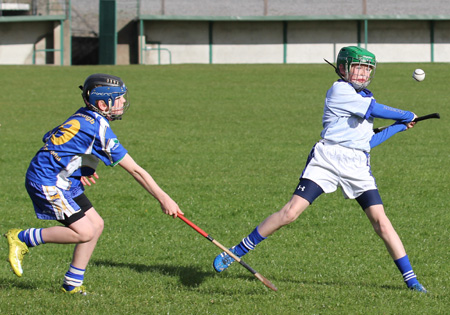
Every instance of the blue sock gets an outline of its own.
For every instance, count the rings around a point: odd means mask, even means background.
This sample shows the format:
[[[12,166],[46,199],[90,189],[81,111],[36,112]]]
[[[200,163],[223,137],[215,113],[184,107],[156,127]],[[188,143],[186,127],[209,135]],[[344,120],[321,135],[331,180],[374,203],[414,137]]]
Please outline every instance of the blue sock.
[[[394,261],[401,273],[408,288],[417,283],[419,283],[414,272],[413,271],[408,257],[407,255],[403,257]]]
[[[258,230],[257,226],[253,231],[236,246],[235,247],[235,253],[240,257],[241,257],[246,254],[251,250],[253,250],[256,246],[258,244],[265,239],[267,238],[262,236],[261,236]]]
[[[64,280],[63,286],[66,291],[70,291],[77,287],[81,286],[83,282],[84,278],[85,269],[83,269],[77,268],[71,265],[68,271],[66,272]]]
[[[23,242],[29,247],[33,247],[37,246],[41,244],[45,244],[45,243],[42,238],[42,228],[40,229],[31,228],[22,231],[18,233],[18,238]]]

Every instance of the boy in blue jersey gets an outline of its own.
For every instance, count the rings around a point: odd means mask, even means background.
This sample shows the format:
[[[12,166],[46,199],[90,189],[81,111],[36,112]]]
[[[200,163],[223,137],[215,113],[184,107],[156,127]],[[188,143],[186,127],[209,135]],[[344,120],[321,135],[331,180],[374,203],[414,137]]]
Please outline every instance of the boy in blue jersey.
[[[84,185],[89,185],[98,177],[95,170],[100,160],[108,166],[119,165],[131,174],[152,196],[158,200],[164,213],[175,218],[179,214],[183,214],[179,207],[158,185],[149,174],[132,159],[110,128],[110,121],[120,120],[129,107],[127,99],[128,90],[122,80],[118,77],[106,74],[93,74],[86,79],[84,85],[80,87],[86,107],[81,108],[62,124],[46,134],[43,139],[44,145],[33,158],[27,171],[25,185],[32,201],[37,217],[44,220],[56,220],[64,225],[46,228],[12,229],[5,234],[9,244],[9,262],[15,274],[20,277],[23,273],[22,264],[24,256],[30,248],[45,243],[76,244],[71,264],[65,276],[62,288],[62,292],[87,294],[83,283],[85,270],[104,227],[104,222],[84,193]]]
[[[401,273],[408,288],[417,291],[427,293],[426,289],[419,283],[409,261],[408,257],[401,241],[385,213],[382,201],[370,168],[369,151],[373,148],[397,133],[413,127],[416,116],[414,113],[390,107],[379,103],[373,98],[373,94],[366,88],[373,78],[376,66],[375,56],[367,50],[357,47],[351,46],[342,48],[338,54],[336,72],[340,78],[327,92],[324,106],[322,138],[313,148],[308,158],[299,183],[290,200],[281,210],[269,216],[238,244],[230,249],[236,256],[242,257],[270,235],[282,227],[294,221],[321,193],[332,193],[340,186],[346,199],[356,199],[370,221],[375,231],[384,242],[388,251]],[[224,252],[215,258],[213,265],[217,272],[221,272],[230,266],[234,259]],[[393,125],[379,133],[373,134],[373,118],[391,119],[397,121]]]

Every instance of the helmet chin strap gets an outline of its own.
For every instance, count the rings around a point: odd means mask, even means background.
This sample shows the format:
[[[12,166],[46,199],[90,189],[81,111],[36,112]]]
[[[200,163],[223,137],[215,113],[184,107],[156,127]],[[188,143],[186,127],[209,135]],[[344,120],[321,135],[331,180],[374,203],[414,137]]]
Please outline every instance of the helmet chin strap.
[[[111,120],[110,118],[111,110],[112,112],[112,107],[110,106],[106,107],[110,110],[106,111],[102,110],[96,106],[95,106],[91,104],[85,99],[85,103],[89,109],[95,112],[109,120]]]

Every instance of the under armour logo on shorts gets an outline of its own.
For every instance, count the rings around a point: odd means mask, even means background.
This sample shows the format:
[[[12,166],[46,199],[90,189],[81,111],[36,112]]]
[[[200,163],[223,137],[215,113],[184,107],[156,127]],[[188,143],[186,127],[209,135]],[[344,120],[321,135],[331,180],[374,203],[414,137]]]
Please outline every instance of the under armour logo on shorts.
[[[300,184],[297,188],[297,190],[301,190],[303,192],[305,190],[306,186],[301,186]]]

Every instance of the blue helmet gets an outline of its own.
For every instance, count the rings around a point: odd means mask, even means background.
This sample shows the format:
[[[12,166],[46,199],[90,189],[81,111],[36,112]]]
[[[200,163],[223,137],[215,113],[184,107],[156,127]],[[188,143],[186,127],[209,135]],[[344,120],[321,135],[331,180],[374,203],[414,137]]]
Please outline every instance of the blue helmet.
[[[110,120],[118,120],[122,119],[122,115],[127,111],[130,105],[127,98],[128,91],[121,78],[112,75],[99,73],[91,75],[85,80],[84,85],[79,87],[83,91],[82,95],[87,107]],[[123,96],[126,100],[121,108],[114,108],[115,100]],[[100,110],[98,106],[98,101],[102,101],[109,107],[104,111]]]

